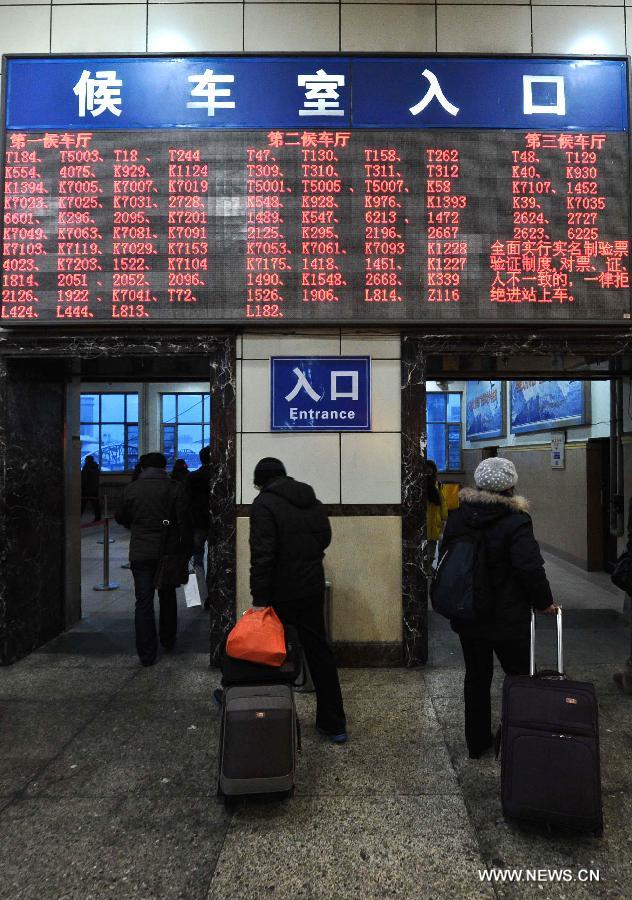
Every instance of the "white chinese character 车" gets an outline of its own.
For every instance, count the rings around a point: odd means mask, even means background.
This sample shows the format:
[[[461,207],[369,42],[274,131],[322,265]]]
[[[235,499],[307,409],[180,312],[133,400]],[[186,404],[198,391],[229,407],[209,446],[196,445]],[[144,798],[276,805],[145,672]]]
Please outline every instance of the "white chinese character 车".
[[[357,371],[331,371],[331,400],[346,398],[356,401],[359,399],[359,379]],[[351,379],[351,384],[346,389],[342,390],[338,388],[338,379]]]
[[[323,398],[313,389],[304,373],[296,366],[293,370],[293,374],[297,376],[297,381],[294,387],[285,397],[286,401],[290,402],[298,395],[301,390],[305,390],[305,391],[313,401],[318,402]]]
[[[191,96],[204,98],[204,100],[187,102],[187,108],[206,108],[208,116],[215,116],[215,109],[235,109],[235,101],[217,99],[223,97],[229,97],[231,92],[230,88],[219,88],[218,84],[233,84],[236,76],[214,74],[212,69],[206,69],[202,75],[188,75],[188,81],[198,83],[191,91]]]
[[[116,71],[97,71],[93,79],[89,70],[83,70],[79,80],[72,90],[78,98],[79,104],[79,117],[85,117],[88,111],[95,118],[107,110],[117,117],[121,115],[120,107],[122,102],[121,93],[122,79],[118,79]]]
[[[415,105],[409,108],[410,113],[416,116],[426,108],[432,100],[436,98],[444,110],[454,117],[458,114],[459,108],[447,100],[444,94],[437,78],[430,70],[424,69],[422,75],[428,80],[429,84],[428,90],[422,99]]]
[[[324,69],[318,69],[315,75],[298,75],[298,86],[305,88],[304,108],[299,110],[299,116],[320,116],[324,115],[337,116],[344,116],[344,110],[339,108],[340,98],[337,88],[345,86],[345,75],[328,75]]]
[[[563,116],[566,114],[565,91],[564,76],[531,76],[523,75],[523,111],[525,115],[536,114],[547,114]],[[533,84],[554,84],[556,89],[555,103],[547,105],[538,104],[534,104],[533,99]]]

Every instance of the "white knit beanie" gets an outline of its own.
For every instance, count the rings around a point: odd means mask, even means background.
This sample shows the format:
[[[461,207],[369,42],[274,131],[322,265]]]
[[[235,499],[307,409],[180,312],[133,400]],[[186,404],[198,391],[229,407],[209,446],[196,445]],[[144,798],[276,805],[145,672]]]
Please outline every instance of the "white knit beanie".
[[[491,457],[481,462],[477,467],[474,474],[474,480],[477,487],[481,490],[493,492],[502,492],[515,487],[518,481],[518,475],[514,463],[510,460],[500,457]]]

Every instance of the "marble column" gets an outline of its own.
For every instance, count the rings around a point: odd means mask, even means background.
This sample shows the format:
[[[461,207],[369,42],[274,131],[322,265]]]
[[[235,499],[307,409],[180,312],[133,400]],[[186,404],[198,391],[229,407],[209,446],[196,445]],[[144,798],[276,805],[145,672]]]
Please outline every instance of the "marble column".
[[[413,335],[402,334],[401,347],[402,433],[401,477],[402,487],[402,592],[403,614],[403,650],[404,664],[409,667],[425,664],[428,657],[428,625],[427,582],[422,570],[422,549],[426,536],[426,513],[425,480],[423,476],[422,463],[426,450],[426,360],[422,342]]]
[[[220,648],[227,633],[234,623],[236,614],[236,367],[235,337],[216,339],[214,351],[210,361],[211,424],[211,466],[209,547],[207,576],[210,605],[210,665],[218,665]]]
[[[63,471],[64,447],[64,383],[50,376],[39,378],[26,361],[0,361],[0,663],[12,663],[63,630],[65,619],[64,565],[64,523],[65,505]]]

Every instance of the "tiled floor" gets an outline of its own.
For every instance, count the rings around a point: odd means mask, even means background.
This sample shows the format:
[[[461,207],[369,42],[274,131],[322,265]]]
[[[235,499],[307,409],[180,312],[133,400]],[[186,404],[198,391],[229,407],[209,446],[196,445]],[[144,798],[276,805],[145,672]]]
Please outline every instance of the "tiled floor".
[[[214,792],[218,718],[208,699],[218,674],[208,668],[205,612],[181,607],[178,649],[149,670],[139,667],[134,652],[132,579],[125,568],[126,540],[123,531],[114,529],[111,577],[120,582],[120,590],[97,594],[91,587],[102,579],[96,529],[84,529],[84,618],[78,626],[13,667],[0,671],[0,898],[180,898],[313,900],[511,897],[632,897],[632,765],[632,699],[616,693],[611,671],[624,659],[630,634],[620,615],[621,599],[605,581],[548,557],[547,562],[556,597],[565,604],[567,666],[571,675],[595,681],[600,699],[605,828],[603,839],[547,834],[506,824],[498,797],[499,767],[493,759],[467,760],[462,736],[461,661],[457,639],[443,621],[432,619],[430,664],[423,670],[342,670],[341,677],[349,721],[350,743],[337,748],[323,741],[313,729],[314,697],[297,695],[304,737],[295,799],[283,802],[245,803],[230,813],[217,803]],[[575,879],[582,868],[599,869],[599,883],[487,885],[478,874],[488,866],[568,870]],[[539,652],[546,658],[553,650],[552,622],[546,621],[539,632]],[[498,710],[501,676],[493,688]]]

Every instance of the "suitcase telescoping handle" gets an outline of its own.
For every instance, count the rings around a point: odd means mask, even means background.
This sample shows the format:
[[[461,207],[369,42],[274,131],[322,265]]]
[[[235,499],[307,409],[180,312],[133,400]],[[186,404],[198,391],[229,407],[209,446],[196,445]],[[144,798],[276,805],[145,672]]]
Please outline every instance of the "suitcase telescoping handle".
[[[563,657],[563,643],[562,620],[562,609],[558,607],[556,613],[557,641],[557,671],[560,676],[564,676]],[[530,676],[534,678],[536,674],[535,653],[535,641],[536,623],[535,610],[531,609],[531,616],[530,656]]]

